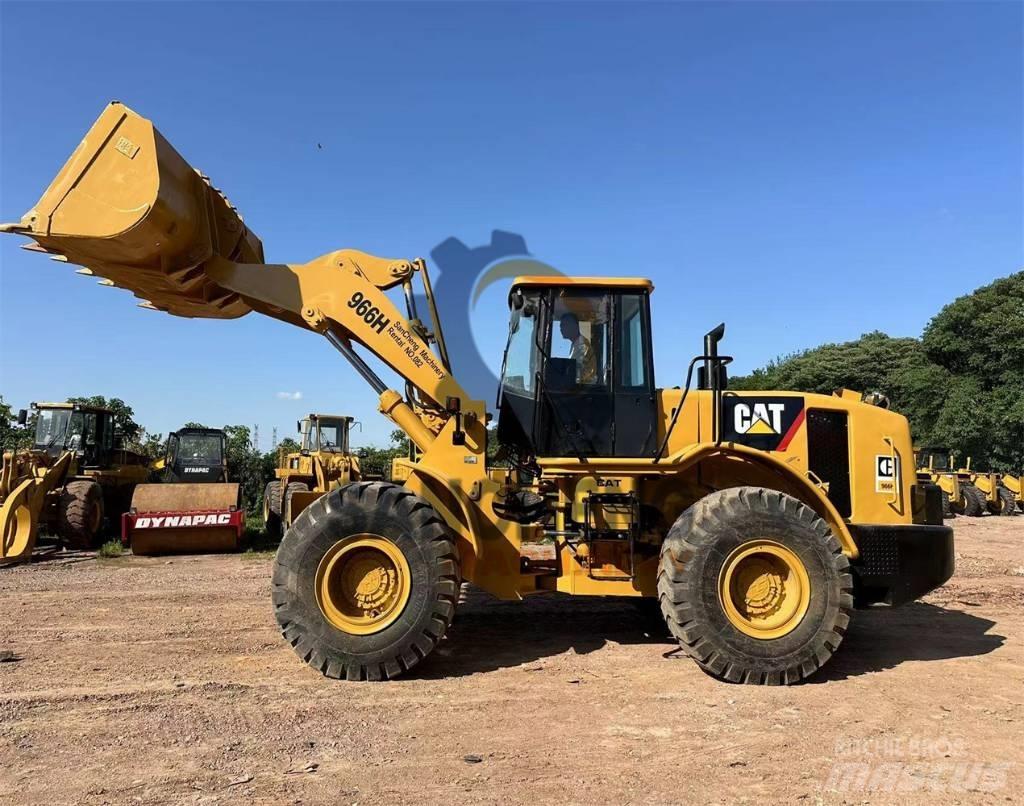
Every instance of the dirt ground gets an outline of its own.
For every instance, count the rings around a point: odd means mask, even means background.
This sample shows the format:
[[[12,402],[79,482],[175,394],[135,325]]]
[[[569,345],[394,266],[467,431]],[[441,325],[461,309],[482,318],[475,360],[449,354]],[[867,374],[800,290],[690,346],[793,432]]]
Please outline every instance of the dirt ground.
[[[270,610],[270,554],[99,560],[79,554],[0,571],[0,651],[14,652],[14,660],[0,663],[0,802],[7,804],[106,803],[514,803],[835,802],[1009,802],[1019,799],[1024,779],[1024,518],[956,519],[958,570],[951,582],[919,604],[858,612],[841,650],[821,674],[796,687],[773,689],[724,684],[706,676],[661,638],[648,636],[642,618],[630,604],[545,597],[516,605],[469,592],[446,641],[412,676],[382,684],[330,682],[302,664],[278,635]]]

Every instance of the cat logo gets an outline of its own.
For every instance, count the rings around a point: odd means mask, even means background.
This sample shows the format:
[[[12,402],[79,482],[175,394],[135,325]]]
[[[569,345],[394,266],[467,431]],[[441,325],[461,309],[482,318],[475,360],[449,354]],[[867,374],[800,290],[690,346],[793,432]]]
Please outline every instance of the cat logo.
[[[753,396],[728,394],[723,398],[722,439],[762,450],[783,451],[787,449],[804,422],[804,398],[797,396]]]
[[[734,406],[734,429],[739,434],[762,435],[778,435],[781,431],[782,414],[785,408],[785,403],[765,403],[761,402],[750,404],[739,402]]]

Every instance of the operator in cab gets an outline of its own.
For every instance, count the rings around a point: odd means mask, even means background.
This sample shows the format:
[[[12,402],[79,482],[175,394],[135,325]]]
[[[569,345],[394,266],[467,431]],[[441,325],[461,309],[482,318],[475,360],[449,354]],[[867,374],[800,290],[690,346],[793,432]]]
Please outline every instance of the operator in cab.
[[[577,378],[577,384],[594,384],[597,379],[596,361],[590,342],[581,334],[578,317],[574,314],[568,311],[560,317],[559,323],[561,336],[569,341],[571,345],[569,357],[575,361]]]

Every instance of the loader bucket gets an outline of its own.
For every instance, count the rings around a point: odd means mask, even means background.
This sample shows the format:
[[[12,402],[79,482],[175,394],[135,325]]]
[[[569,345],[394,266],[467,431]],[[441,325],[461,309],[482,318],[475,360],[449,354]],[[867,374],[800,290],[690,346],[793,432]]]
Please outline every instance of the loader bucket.
[[[264,263],[262,245],[224,195],[186,161],[147,120],[117,101],[107,106],[33,208],[24,215],[20,223],[1,225],[0,231],[24,234],[39,244],[25,247],[54,254],[56,260],[83,265],[79,273],[101,277],[100,283],[128,289],[144,300],[140,305],[187,317],[234,318],[249,313],[250,307],[235,294],[214,283],[204,269],[211,260],[225,259],[238,263]]]
[[[131,546],[134,555],[177,553],[210,553],[237,550],[244,528],[244,511],[238,508],[239,487],[237,483],[206,484],[169,483],[140,485],[135,488],[130,511],[122,517],[122,541]]]

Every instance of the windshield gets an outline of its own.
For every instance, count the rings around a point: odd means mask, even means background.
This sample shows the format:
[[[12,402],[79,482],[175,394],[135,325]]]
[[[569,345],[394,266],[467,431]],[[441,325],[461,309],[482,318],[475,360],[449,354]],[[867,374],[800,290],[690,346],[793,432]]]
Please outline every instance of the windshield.
[[[221,440],[220,435],[192,434],[184,434],[179,437],[176,455],[175,459],[190,463],[220,464],[222,459]]]
[[[949,461],[949,455],[945,452],[934,452],[929,455],[929,463],[932,468],[938,470],[947,470],[951,469],[951,465]]]
[[[38,414],[35,438],[35,447],[44,449],[55,445],[63,447],[69,421],[72,413],[72,409],[41,409]]]
[[[321,421],[318,426],[319,436],[319,449],[323,451],[332,452],[341,452],[345,450],[344,439],[344,429],[341,423],[328,421]]]
[[[519,394],[532,394],[534,387],[540,352],[537,343],[539,304],[539,295],[535,293],[525,293],[521,307],[512,307],[509,337],[506,349],[501,382],[502,390]]]

